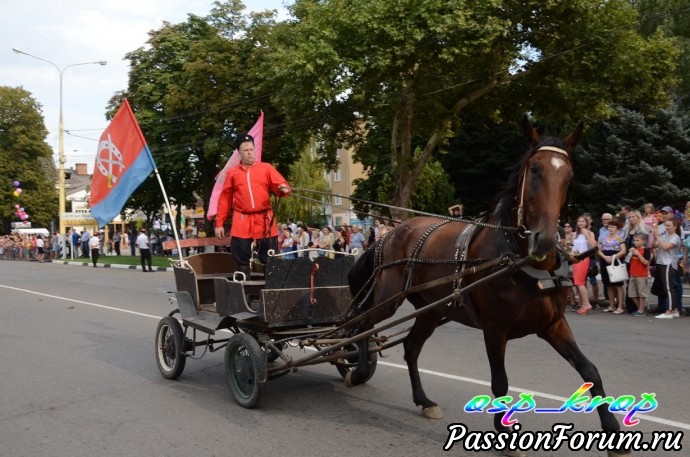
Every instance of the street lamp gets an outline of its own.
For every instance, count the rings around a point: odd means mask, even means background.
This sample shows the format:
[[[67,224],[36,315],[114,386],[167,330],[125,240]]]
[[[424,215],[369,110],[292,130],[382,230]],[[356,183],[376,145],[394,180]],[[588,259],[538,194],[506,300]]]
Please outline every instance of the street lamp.
[[[63,74],[66,69],[71,67],[83,65],[96,64],[104,66],[108,62],[104,60],[71,64],[66,66],[61,69],[58,65],[51,61],[25,52],[16,48],[12,48],[12,51],[18,54],[22,54],[42,61],[50,64],[59,72],[59,85],[60,89],[59,96],[59,161],[58,165],[59,183],[59,232],[62,236],[66,236],[64,220],[65,206],[65,178],[64,167],[65,163],[64,146],[63,100]],[[66,255],[66,249],[63,249],[63,259]]]

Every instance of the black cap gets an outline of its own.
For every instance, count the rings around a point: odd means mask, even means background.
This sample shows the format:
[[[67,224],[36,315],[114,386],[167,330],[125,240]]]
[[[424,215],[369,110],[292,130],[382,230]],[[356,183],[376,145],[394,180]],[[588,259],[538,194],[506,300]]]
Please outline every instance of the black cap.
[[[239,150],[239,148],[241,144],[246,142],[250,142],[254,145],[254,139],[251,135],[244,133],[246,134],[239,134],[235,141],[234,148],[235,149]]]

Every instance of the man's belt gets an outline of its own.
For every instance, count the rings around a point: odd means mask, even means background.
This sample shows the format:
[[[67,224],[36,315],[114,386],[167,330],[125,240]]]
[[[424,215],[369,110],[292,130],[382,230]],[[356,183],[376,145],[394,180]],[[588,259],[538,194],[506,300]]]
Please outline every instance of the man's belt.
[[[249,211],[243,211],[237,210],[238,212],[242,214],[249,215],[256,214],[265,213],[269,211],[269,209],[263,209],[265,210]]]

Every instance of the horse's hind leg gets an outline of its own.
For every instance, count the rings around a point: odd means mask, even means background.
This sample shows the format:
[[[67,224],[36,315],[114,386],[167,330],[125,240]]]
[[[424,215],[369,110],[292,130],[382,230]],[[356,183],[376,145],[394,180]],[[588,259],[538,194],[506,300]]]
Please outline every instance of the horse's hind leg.
[[[577,345],[571,330],[564,318],[562,318],[550,326],[543,332],[536,334],[541,338],[548,342],[553,348],[575,368],[585,382],[591,382],[593,385],[590,390],[592,397],[597,396],[606,397],[601,378],[596,366],[583,354]],[[620,431],[620,426],[613,414],[608,408],[607,403],[596,407],[601,423],[604,432],[611,433]],[[633,456],[629,450],[621,450],[616,452],[609,451],[609,456]]]
[[[443,418],[443,413],[440,407],[434,402],[427,397],[422,386],[418,368],[418,359],[425,341],[431,336],[439,322],[440,316],[432,312],[418,317],[409,333],[405,338],[403,342],[404,350],[404,357],[406,361],[411,382],[414,403],[422,408],[422,415],[427,418],[434,419],[439,419]]]

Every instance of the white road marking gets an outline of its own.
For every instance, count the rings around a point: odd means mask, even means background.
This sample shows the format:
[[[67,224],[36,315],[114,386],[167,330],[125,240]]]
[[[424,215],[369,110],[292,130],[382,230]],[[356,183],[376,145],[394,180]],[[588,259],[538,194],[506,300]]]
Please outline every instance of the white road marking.
[[[55,299],[94,307],[114,311],[121,312],[148,318],[161,319],[162,317],[104,305],[58,296],[0,284],[0,288],[8,289]],[[449,374],[420,368],[419,372],[443,378],[479,385],[490,387],[490,382],[482,380]],[[690,424],[680,422],[649,415],[649,414],[636,415],[636,418],[653,422],[686,430],[690,430]],[[513,386],[509,388],[509,391],[520,393],[531,393],[538,397],[544,398],[561,402],[566,402],[568,398],[537,391],[530,389]],[[379,360],[377,364],[407,371],[407,366],[402,364],[393,363]]]

